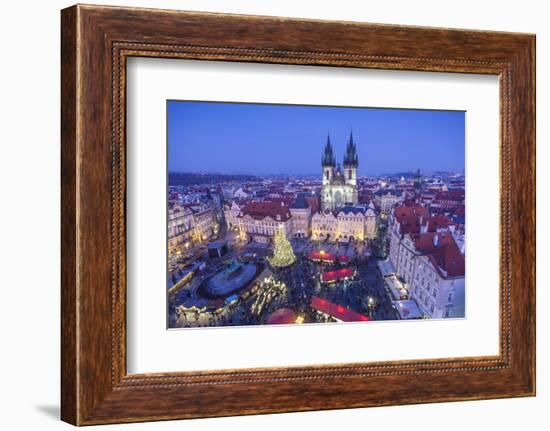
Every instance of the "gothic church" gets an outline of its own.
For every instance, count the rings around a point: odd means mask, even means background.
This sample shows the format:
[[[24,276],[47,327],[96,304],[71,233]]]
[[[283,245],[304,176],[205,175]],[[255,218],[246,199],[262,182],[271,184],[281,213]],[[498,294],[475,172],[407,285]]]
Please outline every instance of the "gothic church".
[[[322,158],[323,179],[322,183],[321,204],[321,209],[324,210],[334,211],[346,205],[355,205],[358,203],[357,186],[357,175],[358,159],[356,147],[351,131],[343,161],[343,171],[340,163],[336,164],[332,146],[330,140],[330,136],[327,136],[327,141]]]

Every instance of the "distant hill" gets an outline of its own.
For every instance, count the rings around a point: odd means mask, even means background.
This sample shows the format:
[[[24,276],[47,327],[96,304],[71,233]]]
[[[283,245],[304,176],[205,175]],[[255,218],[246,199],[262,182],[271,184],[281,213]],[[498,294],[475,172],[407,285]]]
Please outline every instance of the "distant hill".
[[[414,178],[415,174],[415,172],[398,172],[394,173],[388,173],[380,174],[379,177],[402,177],[406,179],[413,178]]]
[[[213,184],[217,184],[225,182],[237,182],[258,181],[257,177],[250,175],[207,173],[191,173],[171,172],[168,179],[171,186],[181,185],[185,186],[192,185]]]
[[[416,176],[416,171],[412,172],[399,172],[382,174],[377,177],[397,177],[401,178],[402,177],[406,179],[412,179]],[[426,176],[439,176],[446,177],[455,175],[455,173],[447,171],[421,171],[421,176],[425,177]]]

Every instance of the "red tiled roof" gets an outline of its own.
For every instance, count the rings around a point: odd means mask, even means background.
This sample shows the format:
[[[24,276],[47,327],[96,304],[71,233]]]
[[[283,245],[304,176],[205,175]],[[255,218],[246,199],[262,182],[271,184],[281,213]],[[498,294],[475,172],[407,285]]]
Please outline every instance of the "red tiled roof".
[[[251,202],[246,204],[241,211],[242,215],[248,215],[253,218],[259,220],[263,219],[268,216],[277,221],[287,221],[291,216],[288,207],[283,200],[271,200],[273,201]]]
[[[319,207],[319,200],[317,196],[311,195],[313,196],[305,196],[305,199],[308,205],[311,209],[311,214],[313,214],[318,211]]]
[[[431,217],[427,220],[428,228],[428,232],[435,232],[439,229],[445,229],[454,224],[447,216],[441,215],[436,215]]]
[[[342,269],[331,271],[324,272],[322,275],[322,281],[326,283],[328,283],[341,280],[353,276],[353,272],[352,269],[348,268],[342,268]]]
[[[334,317],[342,321],[346,322],[365,321],[370,321],[374,319],[356,312],[345,307],[322,298],[315,296],[313,296],[311,300],[311,307],[317,310]]]
[[[465,215],[465,206],[463,205],[461,206],[460,206],[454,211],[453,215],[460,216],[464,217]]]
[[[435,199],[438,200],[449,201],[447,200],[456,201],[463,201],[465,197],[465,192],[462,190],[451,190],[447,191],[441,191],[437,193]]]
[[[428,209],[420,206],[399,205],[394,210],[394,216],[401,226],[401,233],[405,234],[409,233],[413,234],[417,234],[421,232],[421,225],[427,226],[427,232],[434,232],[440,229],[445,229],[454,224],[447,216],[440,214],[435,210],[433,215],[429,218]]]
[[[451,233],[446,232],[440,233],[429,232],[422,234],[413,234],[412,237],[416,249],[422,254],[428,256],[429,260],[444,278],[453,277],[464,276],[465,272],[465,262],[464,257],[461,253]]]
[[[401,227],[401,233],[405,234],[408,233],[420,233],[420,217],[428,217],[428,209],[424,207],[418,206],[397,206],[394,210],[394,216],[396,220],[400,223]]]

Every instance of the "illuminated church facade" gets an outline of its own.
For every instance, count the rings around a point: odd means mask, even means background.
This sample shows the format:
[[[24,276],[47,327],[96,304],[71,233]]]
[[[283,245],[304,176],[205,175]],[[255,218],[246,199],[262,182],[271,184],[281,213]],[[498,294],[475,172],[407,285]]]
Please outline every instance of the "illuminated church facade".
[[[351,132],[343,162],[343,169],[341,164],[336,162],[332,145],[330,141],[330,136],[327,136],[327,140],[322,158],[322,164],[323,176],[321,198],[321,209],[324,211],[334,211],[346,205],[356,205],[358,201],[357,186],[357,177],[358,159],[356,145]]]

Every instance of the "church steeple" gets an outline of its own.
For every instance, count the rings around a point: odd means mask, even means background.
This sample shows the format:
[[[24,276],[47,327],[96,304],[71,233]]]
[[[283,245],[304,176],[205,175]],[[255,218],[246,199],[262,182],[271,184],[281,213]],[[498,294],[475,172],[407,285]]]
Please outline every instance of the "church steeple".
[[[327,133],[327,139],[326,144],[322,158],[322,166],[330,166],[334,167],[335,165],[335,159],[332,146],[330,141],[330,137]]]
[[[355,142],[353,138],[353,133],[354,132],[350,131],[350,134],[345,155],[344,156],[344,166],[353,166],[357,167],[358,163],[358,158],[356,146]]]
[[[422,181],[422,177],[420,169],[417,169],[416,173],[414,177],[414,188],[417,189],[421,188],[423,180]]]
[[[321,197],[321,209],[324,211],[329,210],[333,211],[345,204],[356,205],[358,201],[357,186],[357,175],[358,161],[356,145],[351,132],[344,158],[343,167],[340,163],[336,164],[333,148],[330,139],[328,135],[322,156],[322,172],[323,170]]]

